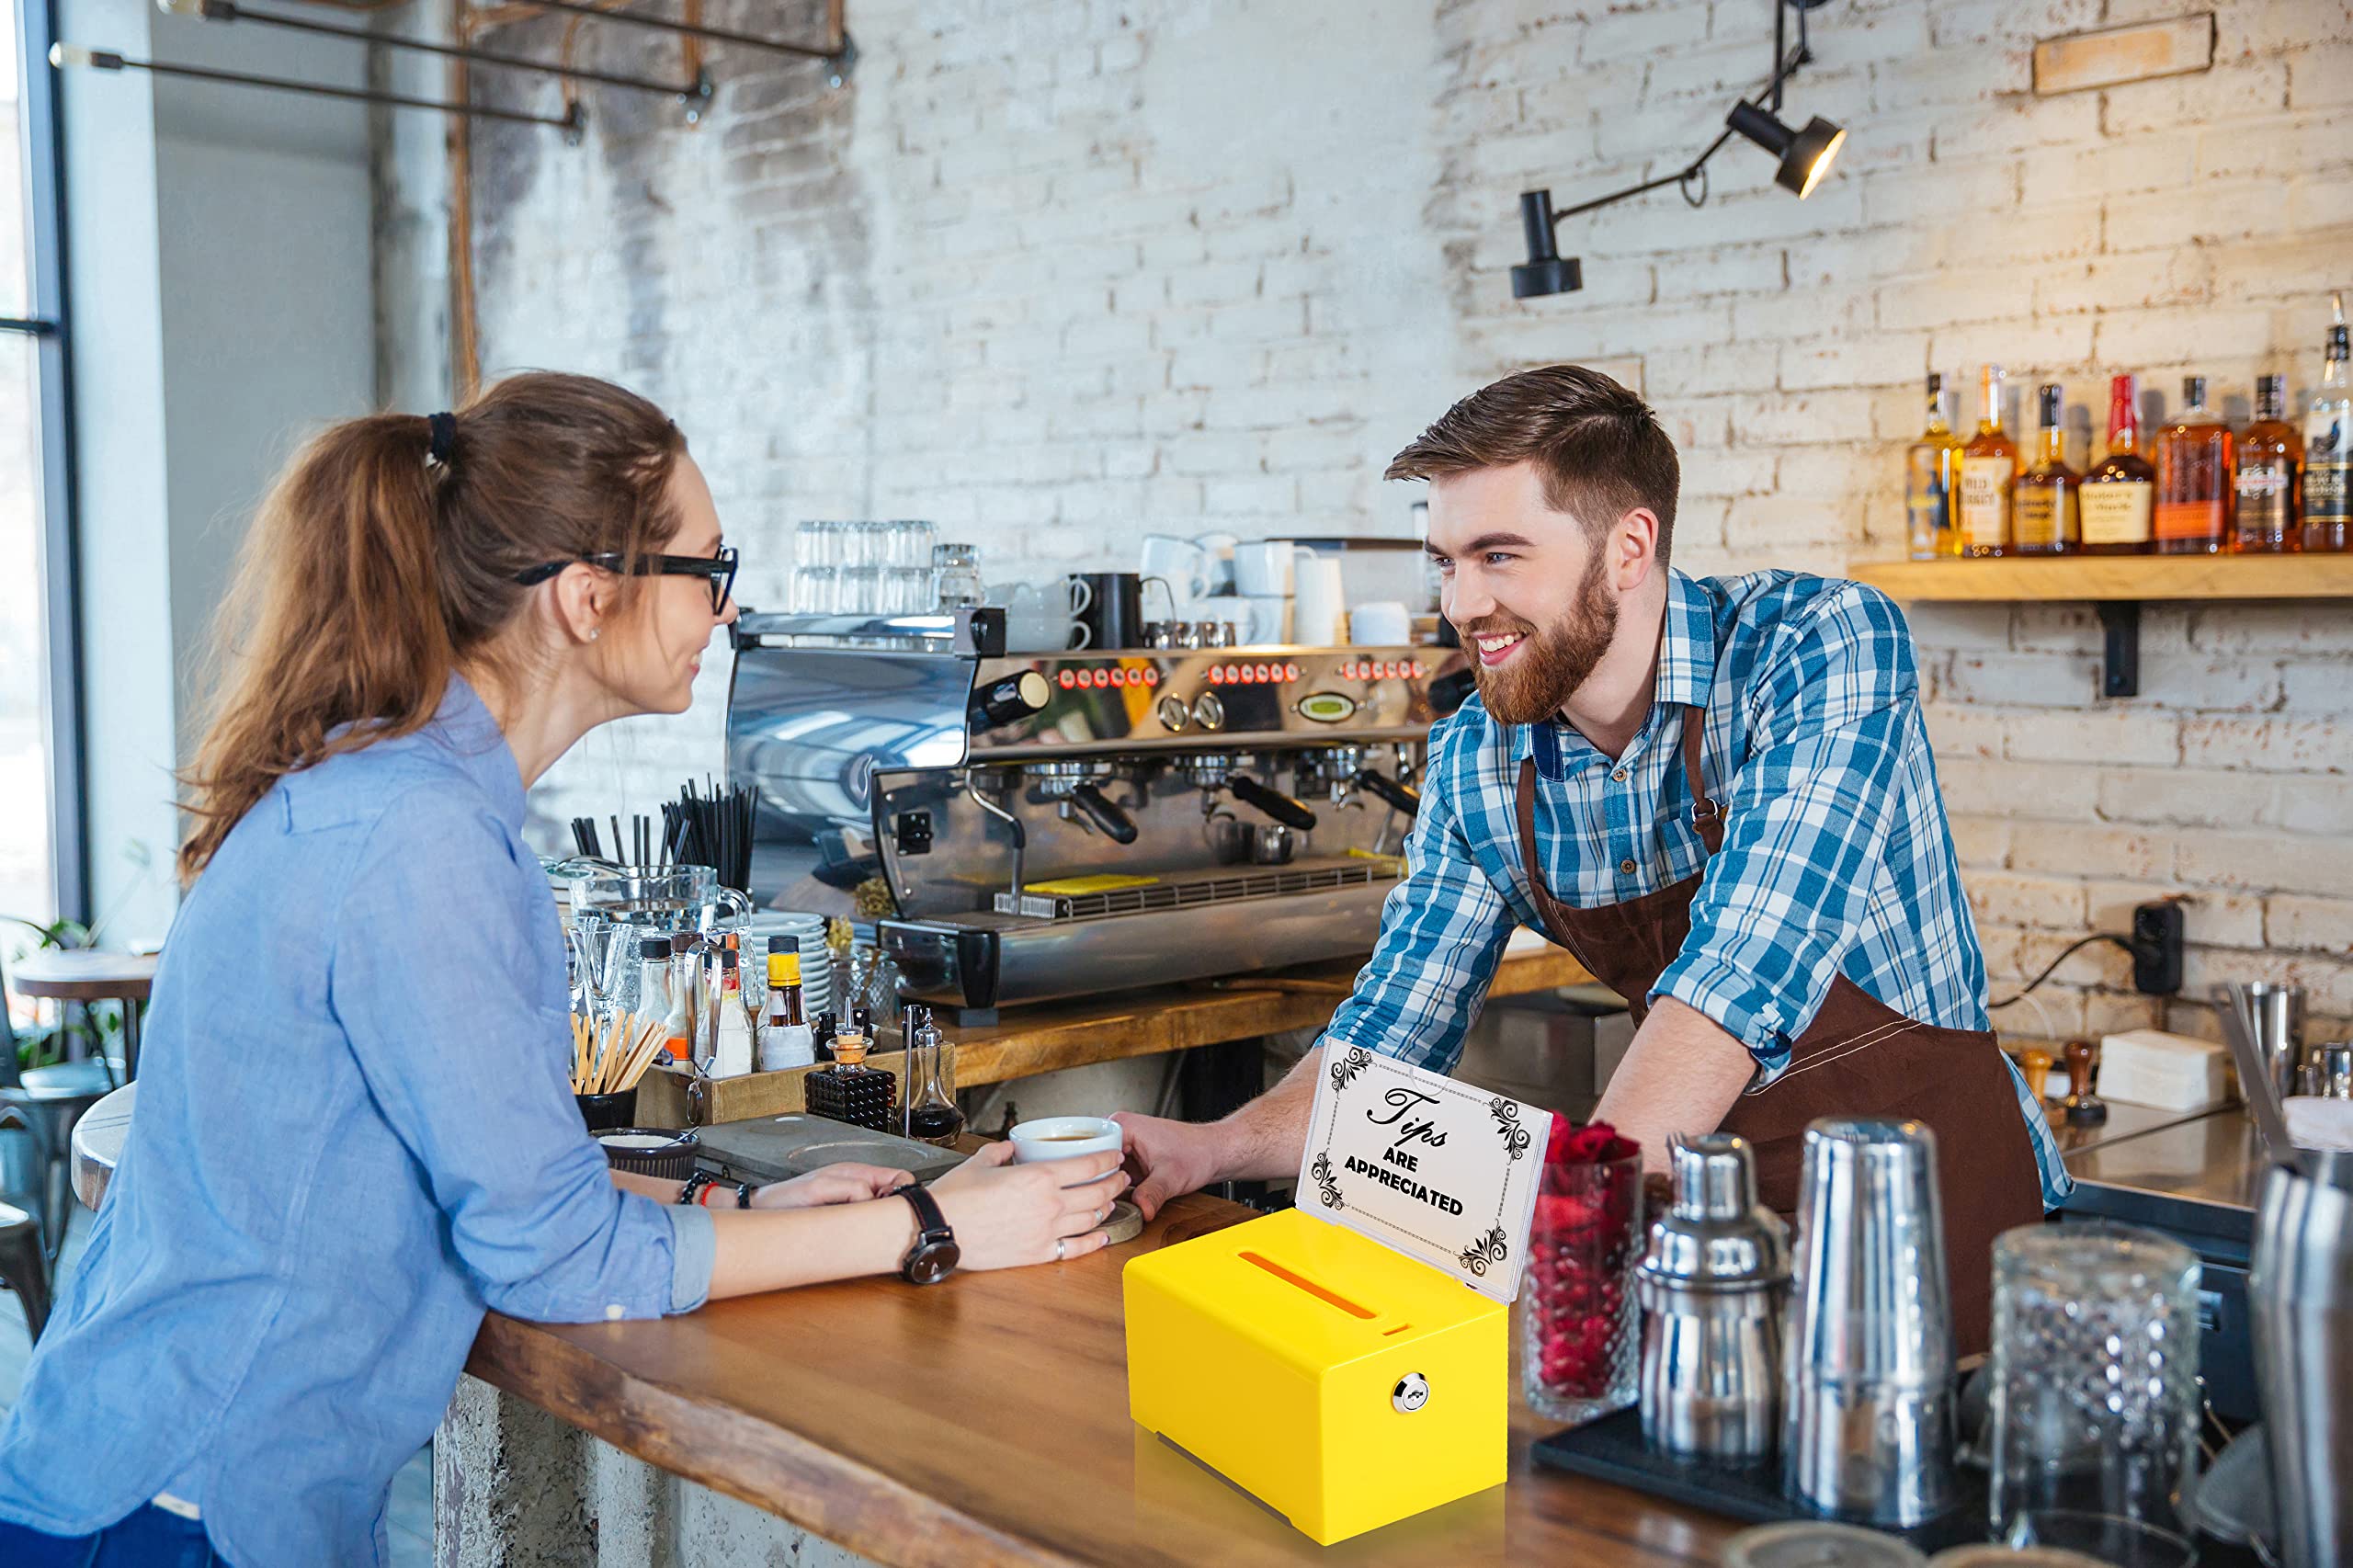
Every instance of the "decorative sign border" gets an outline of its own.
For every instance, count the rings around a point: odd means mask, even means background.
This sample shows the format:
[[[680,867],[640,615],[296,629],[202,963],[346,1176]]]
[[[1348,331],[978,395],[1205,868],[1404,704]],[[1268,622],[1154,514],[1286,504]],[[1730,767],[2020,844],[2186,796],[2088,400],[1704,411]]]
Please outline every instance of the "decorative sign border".
[[[1324,1070],[1319,1078],[1294,1201],[1313,1218],[1343,1226],[1453,1276],[1479,1292],[1506,1302],[1516,1300],[1552,1113],[1358,1047],[1327,1050]],[[1407,1176],[1442,1147],[1447,1189],[1438,1193]],[[1378,1160],[1398,1165],[1397,1181],[1364,1179],[1356,1173]]]

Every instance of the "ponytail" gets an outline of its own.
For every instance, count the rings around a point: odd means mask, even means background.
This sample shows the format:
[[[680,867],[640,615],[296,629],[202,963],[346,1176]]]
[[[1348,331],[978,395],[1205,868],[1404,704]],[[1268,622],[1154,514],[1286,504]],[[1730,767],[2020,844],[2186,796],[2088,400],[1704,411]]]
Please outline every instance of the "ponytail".
[[[245,541],[236,585],[221,616],[218,642],[228,669],[195,764],[184,779],[192,825],[177,857],[183,881],[194,881],[240,819],[283,777],[335,755],[416,731],[432,719],[460,663],[497,656],[496,641],[518,617],[529,591],[513,580],[534,565],[611,551],[633,559],[675,531],[665,488],[683,438],[657,408],[625,390],[585,377],[534,373],[503,381],[455,415],[375,415],[334,426],[307,444],[271,490]]]

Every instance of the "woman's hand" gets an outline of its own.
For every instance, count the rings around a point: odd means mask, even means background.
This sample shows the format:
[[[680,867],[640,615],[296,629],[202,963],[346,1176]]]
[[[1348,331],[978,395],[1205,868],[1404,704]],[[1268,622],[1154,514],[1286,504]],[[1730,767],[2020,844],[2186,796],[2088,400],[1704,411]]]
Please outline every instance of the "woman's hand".
[[[1009,1142],[994,1143],[929,1186],[956,1236],[964,1269],[994,1269],[1079,1257],[1108,1244],[1102,1226],[1117,1196],[1129,1186],[1117,1152],[1023,1165],[1010,1165],[1015,1151]]]
[[[827,1165],[800,1176],[757,1187],[752,1195],[751,1208],[773,1210],[810,1208],[862,1201],[881,1197],[912,1180],[909,1171],[852,1162]]]

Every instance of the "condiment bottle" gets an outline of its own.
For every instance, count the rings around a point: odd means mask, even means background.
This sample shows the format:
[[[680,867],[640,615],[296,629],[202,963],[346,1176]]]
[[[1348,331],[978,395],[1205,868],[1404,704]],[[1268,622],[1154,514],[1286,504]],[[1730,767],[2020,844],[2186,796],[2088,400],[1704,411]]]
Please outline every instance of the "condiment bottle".
[[[698,960],[680,939],[673,937],[666,978],[668,997],[662,1026],[665,1054],[675,1061],[691,1061],[693,1054],[693,1017],[688,998],[695,978],[692,967]]]
[[[803,1021],[800,959],[797,951],[771,952],[768,956],[769,1008],[759,1040],[759,1064],[761,1071],[778,1071],[810,1065],[814,1060],[812,1032]]]
[[[744,1007],[739,950],[731,944],[721,951],[720,995],[714,1008],[717,1015],[716,1041],[710,1071],[714,1077],[736,1076],[752,1071],[754,1061],[754,1036]]]
[[[865,1036],[849,1033],[838,1036],[834,1043],[835,1061],[809,1074],[805,1082],[807,1108],[810,1113],[878,1131],[892,1131],[897,1103],[896,1078],[890,1073],[864,1064],[870,1043]]]
[[[943,1147],[952,1146],[967,1124],[948,1084],[944,1042],[927,1006],[909,1008],[906,1061],[911,1081],[922,1084],[907,1117],[907,1136]]]
[[[639,981],[632,1013],[642,1021],[665,1018],[671,1006],[671,941],[667,936],[646,935],[638,938]]]

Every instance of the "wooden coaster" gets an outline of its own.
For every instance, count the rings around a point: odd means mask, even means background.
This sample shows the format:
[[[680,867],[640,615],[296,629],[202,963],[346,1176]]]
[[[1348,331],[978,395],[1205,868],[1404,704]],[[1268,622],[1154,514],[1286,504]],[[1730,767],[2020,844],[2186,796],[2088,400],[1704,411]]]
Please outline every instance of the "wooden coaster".
[[[1133,1240],[1142,1233],[1143,1221],[1140,1210],[1131,1202],[1122,1199],[1116,1200],[1103,1228],[1108,1233],[1108,1244],[1118,1244]]]

